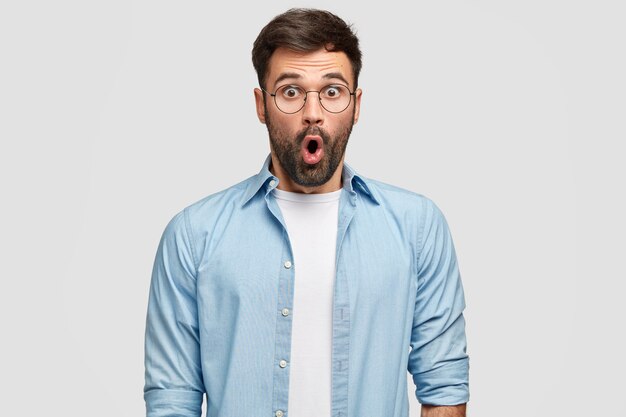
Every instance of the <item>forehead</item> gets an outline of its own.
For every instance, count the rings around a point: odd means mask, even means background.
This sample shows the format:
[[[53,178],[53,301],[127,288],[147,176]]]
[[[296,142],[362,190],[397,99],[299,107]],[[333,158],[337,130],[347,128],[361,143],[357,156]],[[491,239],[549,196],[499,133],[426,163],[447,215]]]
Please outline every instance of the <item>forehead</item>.
[[[344,52],[330,52],[323,48],[312,52],[299,52],[284,48],[277,48],[272,55],[269,62],[267,78],[267,82],[268,86],[274,86],[275,81],[283,74],[291,73],[299,75],[303,81],[308,81],[315,82],[323,79],[324,75],[335,73],[340,73],[351,86],[353,83],[352,64]]]

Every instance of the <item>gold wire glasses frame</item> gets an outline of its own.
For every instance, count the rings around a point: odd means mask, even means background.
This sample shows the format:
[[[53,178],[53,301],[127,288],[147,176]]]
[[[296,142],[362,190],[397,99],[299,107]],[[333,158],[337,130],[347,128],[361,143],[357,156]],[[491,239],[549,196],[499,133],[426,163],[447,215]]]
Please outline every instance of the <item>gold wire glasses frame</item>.
[[[261,87],[263,91],[273,97],[276,107],[282,112],[288,114],[293,114],[299,112],[305,105],[309,93],[318,93],[318,98],[322,107],[327,111],[331,113],[340,113],[346,110],[349,106],[355,93],[350,91],[347,86],[340,84],[332,84],[324,87],[320,90],[305,90],[301,87],[296,85],[288,84],[276,88],[275,92],[271,93]]]

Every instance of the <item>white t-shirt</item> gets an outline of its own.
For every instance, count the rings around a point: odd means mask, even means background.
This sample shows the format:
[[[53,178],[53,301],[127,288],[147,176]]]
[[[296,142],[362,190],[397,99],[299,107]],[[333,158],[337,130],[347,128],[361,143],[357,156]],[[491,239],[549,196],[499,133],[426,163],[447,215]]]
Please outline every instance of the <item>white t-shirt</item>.
[[[339,200],[342,190],[319,194],[309,194],[290,192],[274,188],[273,192],[284,218],[292,247],[295,275],[289,386],[288,413],[291,417],[327,417],[331,415],[331,360],[332,338],[332,312]]]

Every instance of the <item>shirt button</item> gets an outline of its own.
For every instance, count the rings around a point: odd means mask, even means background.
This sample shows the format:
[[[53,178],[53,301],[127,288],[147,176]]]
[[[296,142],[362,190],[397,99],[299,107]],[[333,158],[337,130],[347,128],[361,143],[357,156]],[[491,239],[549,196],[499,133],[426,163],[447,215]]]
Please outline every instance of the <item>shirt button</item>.
[[[283,417],[284,414],[282,410],[278,410],[275,412],[275,416],[278,417]]]
[[[290,269],[292,265],[293,264],[289,261],[285,261],[284,263],[284,267],[287,269]]]
[[[287,316],[289,315],[289,310],[288,308],[284,308],[281,310],[281,314],[286,317]]]
[[[276,181],[275,180],[271,180],[269,183],[270,186],[274,187],[276,185]]]
[[[281,368],[285,368],[287,366],[287,362],[285,360],[281,360],[279,363],[279,365]]]

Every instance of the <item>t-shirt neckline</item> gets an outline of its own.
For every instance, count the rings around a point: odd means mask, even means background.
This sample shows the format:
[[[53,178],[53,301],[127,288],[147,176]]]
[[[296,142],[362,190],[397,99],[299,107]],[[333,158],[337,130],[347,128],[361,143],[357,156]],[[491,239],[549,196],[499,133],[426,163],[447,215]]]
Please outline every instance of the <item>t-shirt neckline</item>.
[[[338,190],[324,193],[305,193],[293,192],[274,188],[272,191],[273,194],[277,199],[290,201],[304,203],[320,203],[331,202],[339,200],[342,191],[342,187]]]

